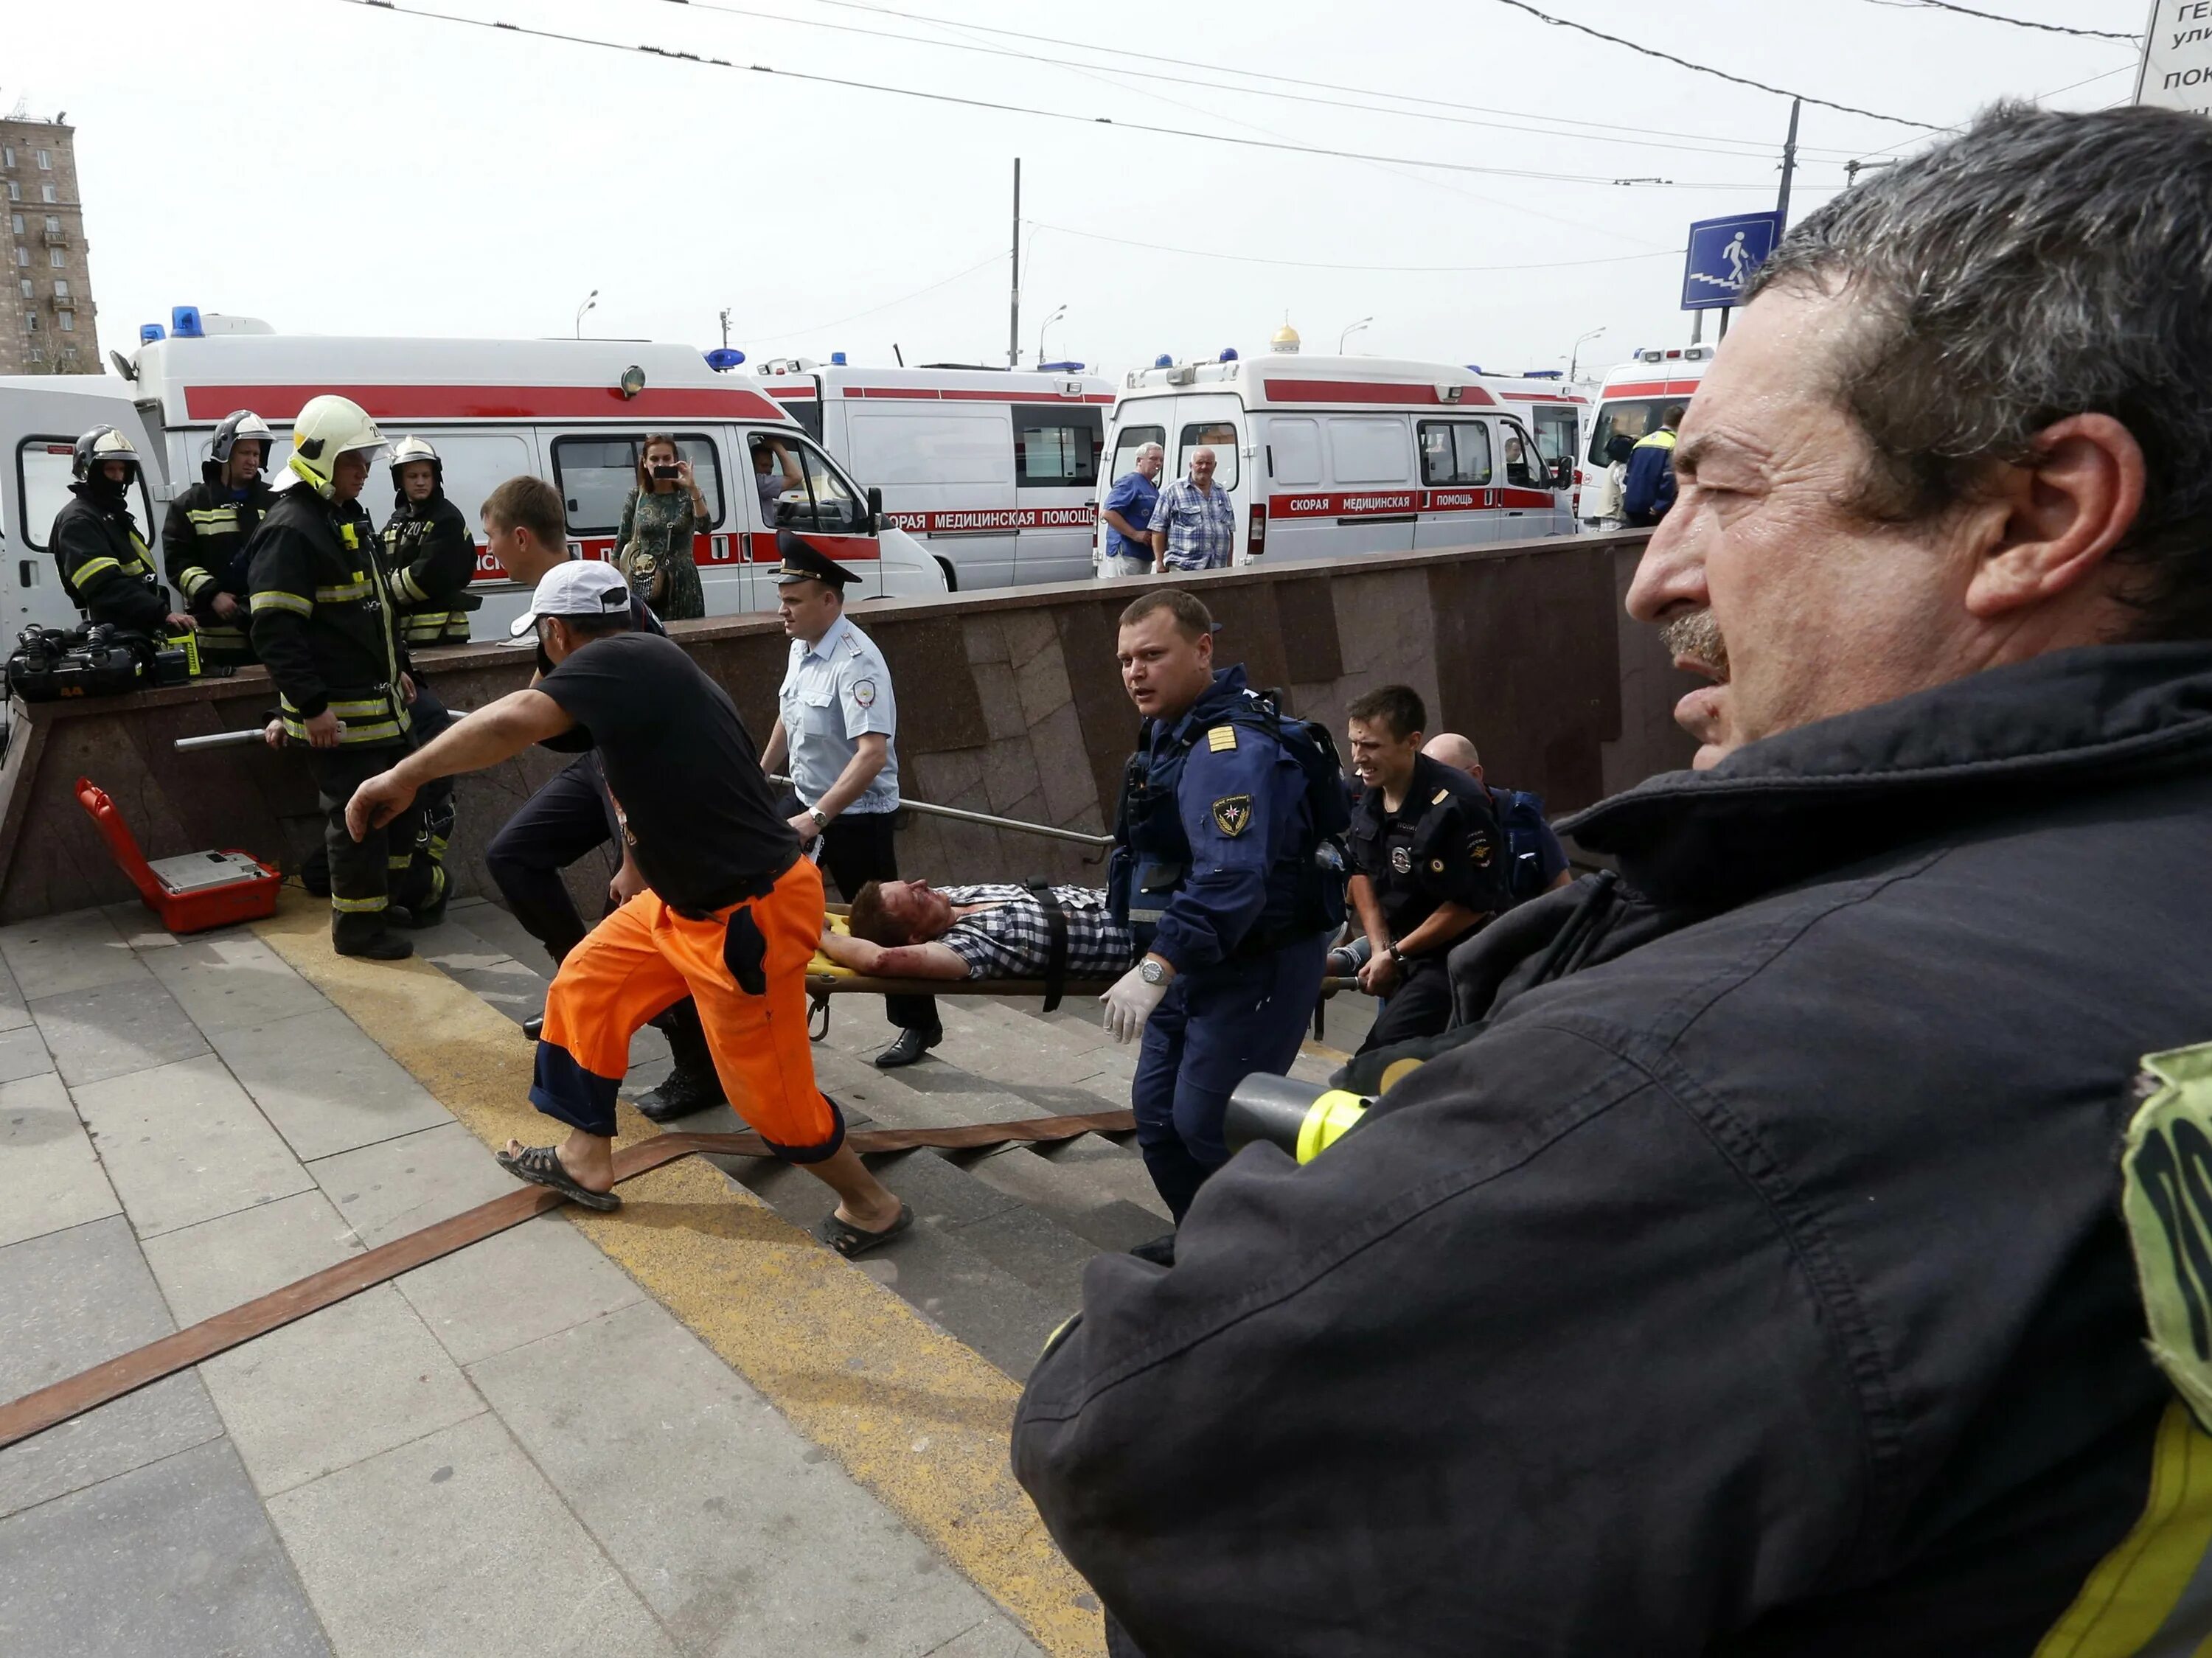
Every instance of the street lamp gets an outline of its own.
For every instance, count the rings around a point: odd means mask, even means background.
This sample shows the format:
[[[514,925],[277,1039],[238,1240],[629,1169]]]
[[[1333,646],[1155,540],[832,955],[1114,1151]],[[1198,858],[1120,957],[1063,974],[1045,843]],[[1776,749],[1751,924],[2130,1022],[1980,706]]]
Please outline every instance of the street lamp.
[[[1350,324],[1340,334],[1339,354],[1345,354],[1346,342],[1352,334],[1366,329],[1374,319],[1371,316]]]
[[[1567,377],[1568,384],[1571,388],[1576,381],[1576,370],[1578,364],[1579,348],[1581,344],[1605,334],[1607,331],[1606,327],[1601,326],[1587,332],[1577,337],[1571,349],[1571,361]]]
[[[1045,334],[1049,326],[1064,317],[1068,308],[1067,305],[1062,304],[1039,325],[1039,339],[1036,363],[1040,367],[1045,361],[1044,348]]]
[[[580,326],[583,317],[589,312],[596,308],[596,302],[599,290],[593,288],[579,307],[575,318],[575,337],[580,339]]]

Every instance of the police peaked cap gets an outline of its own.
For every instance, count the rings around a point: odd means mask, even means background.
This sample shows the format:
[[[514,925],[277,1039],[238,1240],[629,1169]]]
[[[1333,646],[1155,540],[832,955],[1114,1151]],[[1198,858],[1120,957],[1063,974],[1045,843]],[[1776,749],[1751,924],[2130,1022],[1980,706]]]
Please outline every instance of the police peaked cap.
[[[778,586],[801,580],[818,580],[836,589],[841,594],[847,585],[856,579],[854,573],[803,541],[788,529],[778,529],[776,544],[781,562],[774,576]]]

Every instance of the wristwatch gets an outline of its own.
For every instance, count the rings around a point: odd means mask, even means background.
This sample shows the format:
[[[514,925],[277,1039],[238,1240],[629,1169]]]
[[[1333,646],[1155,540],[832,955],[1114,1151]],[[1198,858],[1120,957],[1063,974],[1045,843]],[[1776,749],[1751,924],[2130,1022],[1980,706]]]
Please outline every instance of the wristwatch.
[[[1139,963],[1139,973],[1143,981],[1148,984],[1158,985],[1164,983],[1167,976],[1167,969],[1160,961],[1148,957]]]
[[[1387,946],[1387,953],[1389,958],[1402,972],[1407,967],[1406,960],[1399,947],[1395,942]]]
[[[830,818],[816,806],[809,806],[806,810],[807,813],[813,820],[817,829],[825,829]]]

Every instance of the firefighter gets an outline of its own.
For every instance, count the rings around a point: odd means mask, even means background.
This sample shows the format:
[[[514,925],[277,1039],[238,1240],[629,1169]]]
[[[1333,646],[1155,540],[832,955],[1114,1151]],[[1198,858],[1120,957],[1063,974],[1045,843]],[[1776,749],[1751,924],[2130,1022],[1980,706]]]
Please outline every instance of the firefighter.
[[[289,469],[300,482],[283,493],[250,544],[252,643],[280,692],[280,720],[289,742],[307,744],[323,811],[335,947],[338,953],[390,961],[411,955],[411,944],[392,932],[394,902],[415,902],[404,924],[417,924],[443,905],[443,871],[432,865],[410,869],[421,818],[413,806],[357,842],[346,831],[343,810],[356,786],[410,752],[413,688],[368,516],[358,500],[383,437],[363,409],[345,398],[325,394],[308,400],[295,420]]]
[[[249,584],[244,550],[276,498],[262,477],[275,440],[271,428],[252,410],[237,410],[215,428],[209,459],[201,465],[202,480],[178,496],[168,507],[161,537],[164,570],[197,625],[198,650],[203,662],[242,665],[254,660],[248,633]]]
[[[71,500],[55,515],[50,541],[64,591],[94,623],[108,623],[153,636],[192,631],[191,617],[169,609],[169,595],[158,578],[149,548],[140,536],[129,505],[129,487],[139,469],[139,456],[129,439],[112,426],[100,425],[82,434],[73,446]]]
[[[397,616],[396,626],[410,653],[436,645],[466,643],[470,635],[470,614],[479,602],[465,592],[475,573],[477,551],[465,517],[442,492],[442,461],[431,444],[416,435],[403,438],[392,450],[391,474],[395,493],[394,510],[380,534],[380,556]],[[444,890],[442,867],[455,820],[453,780],[444,778],[423,789],[418,803],[422,817],[418,853],[440,869],[439,889]],[[410,709],[417,743],[427,743],[451,723],[452,714],[419,673],[415,676],[416,696]],[[416,918],[426,926],[442,914],[442,901],[431,916]]]

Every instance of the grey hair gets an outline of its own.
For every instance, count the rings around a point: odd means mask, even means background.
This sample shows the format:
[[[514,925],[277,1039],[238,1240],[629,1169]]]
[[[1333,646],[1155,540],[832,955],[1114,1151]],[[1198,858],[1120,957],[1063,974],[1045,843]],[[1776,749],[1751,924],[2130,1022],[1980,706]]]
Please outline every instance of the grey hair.
[[[2136,570],[2125,596],[2139,612],[2138,639],[2212,637],[2212,119],[2144,106],[2071,114],[2006,102],[1986,111],[1968,130],[1833,199],[1793,228],[1753,280],[1746,299],[1777,287],[1847,296],[1863,319],[1838,352],[1832,391],[1867,437],[1875,457],[1856,504],[1871,516],[1901,523],[1929,518],[1980,494],[1996,465],[2028,459],[2039,431],[2071,415],[2100,411],[2121,422],[2142,449],[2148,473],[2142,511],[2112,558]]]
[[[1154,441],[1147,441],[1140,446],[1132,459],[1141,459],[1149,454],[1157,453],[1164,458],[1165,451],[1163,444]]]

